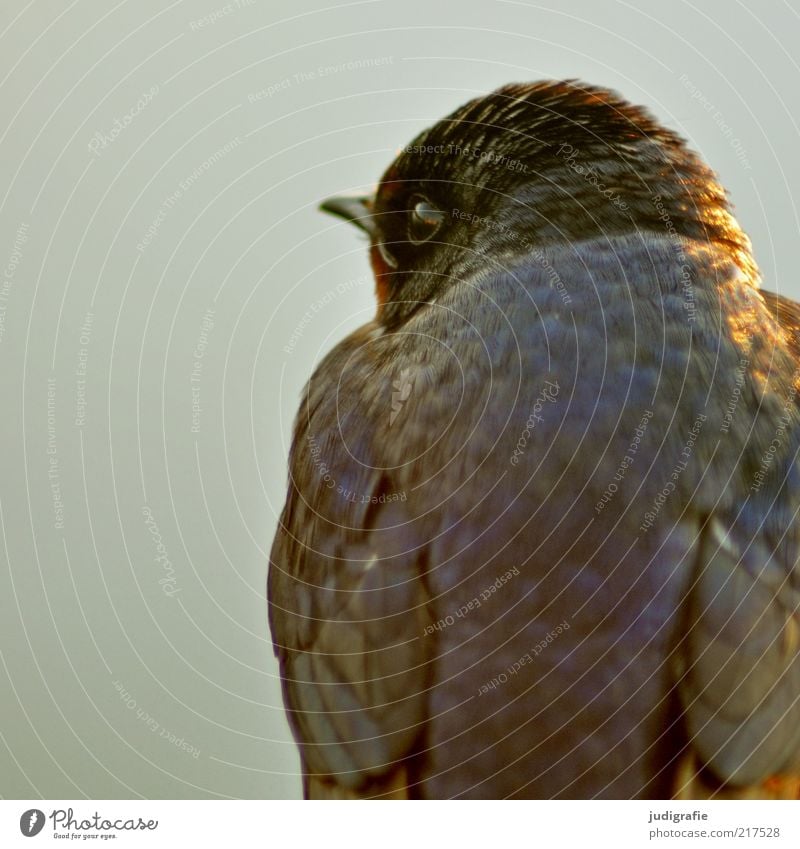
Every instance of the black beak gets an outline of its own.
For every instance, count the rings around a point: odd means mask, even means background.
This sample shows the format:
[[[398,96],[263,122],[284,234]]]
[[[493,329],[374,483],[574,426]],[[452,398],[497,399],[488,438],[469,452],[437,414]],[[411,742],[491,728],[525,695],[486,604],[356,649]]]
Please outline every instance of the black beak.
[[[342,196],[330,198],[320,204],[320,210],[340,217],[360,228],[371,237],[375,234],[375,224],[372,214],[373,199],[369,197]]]

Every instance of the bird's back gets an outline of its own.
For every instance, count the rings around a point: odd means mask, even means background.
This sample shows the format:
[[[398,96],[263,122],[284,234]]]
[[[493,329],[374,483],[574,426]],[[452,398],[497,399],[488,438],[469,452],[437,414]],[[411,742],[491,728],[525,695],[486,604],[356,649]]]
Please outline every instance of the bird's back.
[[[389,741],[364,759],[328,758],[305,745],[304,764],[335,787],[337,767],[348,762],[344,783],[357,793],[380,794],[394,772],[379,759],[401,755],[407,795],[429,797],[664,797],[672,794],[687,740],[674,660],[685,628],[685,609],[708,515],[735,517],[749,457],[762,449],[779,405],[753,374],[768,352],[783,369],[791,359],[778,324],[744,273],[721,251],[646,233],[537,250],[525,260],[458,282],[392,334],[366,328],[332,353],[312,379],[300,414],[292,463],[293,488],[273,552],[271,592],[273,624],[296,729],[346,751],[353,733]],[[331,677],[325,702],[310,697],[324,687],[299,660],[305,652],[334,650],[315,642],[313,619],[339,615],[343,606],[313,607],[325,591],[342,601],[360,598],[359,617],[388,624],[373,660],[359,672],[380,680],[395,677],[403,688],[376,687],[370,724],[357,722],[358,706]],[[355,720],[335,733],[299,716],[310,704]],[[335,644],[347,652],[347,635],[363,627],[347,612]],[[737,322],[760,327],[758,338],[743,339]],[[739,398],[743,414],[728,422],[732,398]]]

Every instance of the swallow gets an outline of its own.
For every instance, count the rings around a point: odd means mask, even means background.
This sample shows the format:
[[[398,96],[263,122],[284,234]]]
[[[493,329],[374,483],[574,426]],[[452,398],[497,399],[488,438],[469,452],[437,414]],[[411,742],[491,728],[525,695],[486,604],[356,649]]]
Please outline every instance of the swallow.
[[[333,198],[321,207],[366,233],[376,285],[376,316],[325,355],[303,391],[289,457],[288,493],[270,555],[267,608],[288,717],[299,746],[306,798],[558,798],[581,799],[797,798],[800,785],[800,523],[799,305],[763,289],[751,247],[716,176],[678,134],[613,92],[572,80],[511,84],[467,103],[404,146],[369,197]]]

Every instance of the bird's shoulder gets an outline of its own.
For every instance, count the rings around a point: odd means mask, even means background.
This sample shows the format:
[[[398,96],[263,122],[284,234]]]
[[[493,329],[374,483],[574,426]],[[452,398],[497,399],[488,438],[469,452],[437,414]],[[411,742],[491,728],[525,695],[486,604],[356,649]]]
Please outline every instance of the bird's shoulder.
[[[772,796],[797,792],[797,777],[800,772],[800,579],[800,407],[798,397],[800,354],[800,304],[763,289],[753,299],[728,299],[725,316],[739,347],[739,357],[725,401],[718,456],[728,456],[733,504],[717,506],[706,514],[686,602],[686,628],[679,644],[677,671],[686,725],[695,755],[707,769],[692,769],[681,774],[678,795],[706,794]]]

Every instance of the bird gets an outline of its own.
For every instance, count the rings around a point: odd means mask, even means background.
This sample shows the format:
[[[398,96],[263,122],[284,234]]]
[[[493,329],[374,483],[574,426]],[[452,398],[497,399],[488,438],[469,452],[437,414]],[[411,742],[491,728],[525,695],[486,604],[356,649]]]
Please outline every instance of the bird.
[[[288,492],[269,557],[268,613],[287,716],[299,747],[305,798],[449,799],[453,798],[638,799],[797,798],[800,793],[800,466],[800,304],[763,289],[751,245],[717,176],[681,135],[612,90],[571,79],[509,84],[471,100],[425,130],[399,151],[370,195],[333,197],[320,208],[352,224],[366,236],[376,295],[376,315],[323,356],[302,393],[289,454]]]

